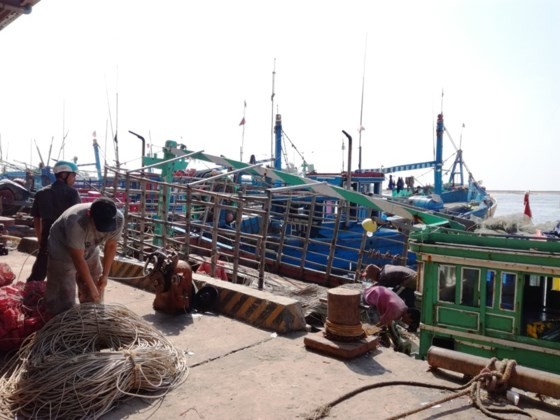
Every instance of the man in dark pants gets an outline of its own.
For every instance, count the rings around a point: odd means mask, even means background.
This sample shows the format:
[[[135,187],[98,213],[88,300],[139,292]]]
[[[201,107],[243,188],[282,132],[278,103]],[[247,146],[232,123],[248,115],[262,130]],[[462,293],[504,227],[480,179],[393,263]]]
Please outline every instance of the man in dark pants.
[[[34,217],[34,229],[39,242],[39,250],[30,275],[26,282],[35,281],[43,281],[47,273],[48,247],[48,238],[51,226],[58,217],[68,208],[81,202],[78,192],[73,188],[76,178],[77,167],[74,163],[65,161],[59,161],[53,166],[53,171],[55,175],[55,182],[39,190],[35,196],[30,214]]]

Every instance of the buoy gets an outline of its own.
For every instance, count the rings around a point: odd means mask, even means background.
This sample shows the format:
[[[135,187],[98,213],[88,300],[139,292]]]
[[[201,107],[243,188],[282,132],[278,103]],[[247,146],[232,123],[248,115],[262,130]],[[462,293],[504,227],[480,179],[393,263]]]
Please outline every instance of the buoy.
[[[368,237],[374,236],[373,235],[373,234],[377,229],[377,223],[370,218],[369,218],[362,220],[362,226],[367,233],[366,233]]]

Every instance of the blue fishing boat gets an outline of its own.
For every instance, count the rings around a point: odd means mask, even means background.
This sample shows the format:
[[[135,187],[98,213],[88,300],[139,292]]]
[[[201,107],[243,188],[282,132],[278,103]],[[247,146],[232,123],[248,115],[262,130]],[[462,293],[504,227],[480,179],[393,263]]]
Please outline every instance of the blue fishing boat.
[[[266,235],[266,258],[270,259],[272,269],[301,279],[307,271],[356,279],[356,270],[365,264],[399,264],[415,267],[415,254],[408,252],[408,234],[415,223],[450,225],[463,230],[471,229],[475,222],[455,214],[449,214],[386,198],[382,193],[382,185],[386,178],[382,171],[376,170],[321,174],[314,172],[301,176],[283,171],[280,156],[282,131],[280,114],[275,125],[277,152],[273,168],[249,164],[200,152],[185,151],[194,159],[212,162],[219,168],[229,168],[219,178],[235,172],[236,176],[231,179],[230,189],[238,194],[241,187],[252,197],[260,197],[261,203],[253,205],[254,214],[245,214],[237,221],[235,206],[227,209],[212,211],[212,219],[206,223],[216,223],[215,229],[240,229],[242,233],[254,235]],[[237,246],[249,255],[256,255],[258,244],[254,241],[223,241],[214,245],[230,250]],[[365,232],[363,222],[368,220],[375,227]],[[205,235],[209,244],[214,234],[212,230],[208,230]],[[200,219],[195,223],[202,225],[204,220]],[[227,212],[232,212],[228,223]]]
[[[166,147],[164,159],[134,171],[139,173],[153,165],[171,176],[155,184],[154,180],[138,179],[129,171],[126,176],[139,187],[129,188],[128,197],[136,190],[145,195],[148,190],[158,192],[157,215],[148,215],[154,219],[154,244],[160,246],[169,238],[189,248],[188,254],[199,253],[207,255],[217,253],[230,256],[232,261],[256,265],[263,261],[268,270],[301,279],[329,285],[357,279],[357,270],[365,264],[399,264],[415,267],[416,254],[408,252],[408,235],[414,225],[421,224],[451,227],[462,230],[472,229],[477,222],[454,214],[418,206],[412,203],[385,197],[381,191],[386,174],[382,171],[351,171],[335,174],[310,173],[303,176],[282,169],[281,154],[282,133],[281,116],[277,114],[275,127],[276,155],[271,168],[260,163],[247,163],[198,151]],[[184,171],[184,176],[177,177],[173,166],[181,158],[215,164],[215,168],[202,178],[194,170]],[[138,217],[138,231],[144,231],[140,223],[147,215],[148,205],[142,205],[139,209],[130,212],[133,218]],[[135,238],[134,242],[145,241]]]

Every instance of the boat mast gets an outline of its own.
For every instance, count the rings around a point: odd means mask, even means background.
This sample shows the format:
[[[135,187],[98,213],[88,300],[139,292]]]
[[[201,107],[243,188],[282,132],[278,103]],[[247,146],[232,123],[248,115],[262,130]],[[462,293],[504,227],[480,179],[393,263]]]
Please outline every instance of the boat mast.
[[[116,165],[117,169],[120,169],[120,164],[118,146],[118,67],[117,70],[117,83],[116,96],[115,123],[115,128],[114,143],[115,153]]]
[[[361,103],[360,115],[359,138],[359,156],[358,169],[361,170],[362,168],[362,146],[361,144],[362,132],[364,129],[362,122],[363,112],[364,98],[365,76],[366,63],[367,47],[367,33],[366,36],[365,47],[364,51],[363,74],[362,80]]]
[[[275,134],[276,139],[275,144],[275,148],[274,169],[278,170],[282,170],[282,126],[281,115],[276,113]]]
[[[442,192],[442,169],[443,163],[442,152],[443,134],[444,128],[443,117],[443,113],[440,113],[437,118],[436,139],[436,155],[434,173],[434,193],[440,195]]]
[[[243,159],[243,151],[244,141],[245,131],[245,127],[246,119],[245,121],[246,109],[246,99],[244,102],[244,107],[242,121],[241,119],[240,125],[242,125],[242,135],[240,151],[240,160],[242,163]]]
[[[276,59],[274,59],[274,62],[272,76],[272,82],[271,105],[271,133],[270,154],[271,158],[274,158],[274,128],[275,124],[274,111],[275,86],[275,73]]]

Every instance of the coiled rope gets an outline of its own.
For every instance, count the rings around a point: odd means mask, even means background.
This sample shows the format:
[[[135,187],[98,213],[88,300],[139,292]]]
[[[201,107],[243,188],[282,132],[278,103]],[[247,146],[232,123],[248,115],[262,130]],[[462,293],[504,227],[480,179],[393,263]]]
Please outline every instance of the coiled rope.
[[[327,319],[325,322],[325,336],[332,339],[338,339],[342,341],[353,341],[365,337],[366,335],[361,323],[354,325],[344,325],[333,322]]]
[[[442,385],[432,384],[422,382],[404,381],[390,381],[367,385],[349,392],[331,402],[319,407],[306,417],[306,420],[315,420],[324,418],[328,416],[331,408],[340,403],[356,395],[368,390],[389,386],[415,386],[425,388],[430,388],[454,392],[455,393],[427,404],[419,408],[410,410],[395,416],[389,418],[386,420],[394,420],[403,418],[443,403],[469,394],[473,405],[487,416],[491,418],[502,420],[506,420],[506,418],[499,415],[508,413],[525,415],[533,419],[535,418],[529,413],[517,407],[485,407],[482,401],[481,392],[484,388],[489,393],[498,393],[505,392],[509,387],[508,383],[512,372],[516,364],[516,360],[505,360],[500,363],[496,363],[497,359],[493,358],[486,367],[483,368],[480,373],[464,385],[457,387],[450,387]]]
[[[175,347],[158,331],[124,306],[115,304],[109,305],[86,303],[74,307],[50,320],[41,330],[30,336],[7,364],[7,369],[0,379],[0,418],[12,419],[21,416],[25,418],[98,418],[112,409],[121,401],[134,397],[159,399],[186,380],[188,373],[186,355]]]

